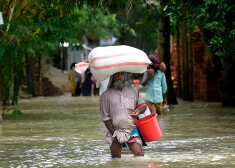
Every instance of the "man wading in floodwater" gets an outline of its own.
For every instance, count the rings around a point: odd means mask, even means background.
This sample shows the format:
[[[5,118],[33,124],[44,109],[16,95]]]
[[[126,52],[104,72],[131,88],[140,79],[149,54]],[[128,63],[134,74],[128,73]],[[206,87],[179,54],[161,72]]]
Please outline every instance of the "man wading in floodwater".
[[[129,148],[132,152],[134,156],[143,156],[142,142],[135,124],[133,118],[135,118],[140,114],[144,113],[146,108],[144,106],[138,110],[134,110],[139,106],[144,104],[144,101],[140,95],[137,89],[133,87],[125,85],[125,72],[118,72],[111,76],[108,87],[109,89],[105,91],[102,95],[100,99],[100,108],[102,119],[106,126],[108,130],[105,141],[109,144],[111,144],[110,148],[111,152],[112,158],[121,158],[121,152],[123,143],[127,144]]]

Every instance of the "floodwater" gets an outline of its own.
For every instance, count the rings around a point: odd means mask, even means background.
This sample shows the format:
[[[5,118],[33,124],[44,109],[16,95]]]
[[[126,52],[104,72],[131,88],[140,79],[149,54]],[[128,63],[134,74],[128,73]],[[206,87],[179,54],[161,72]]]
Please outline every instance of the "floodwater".
[[[99,97],[72,97],[68,95],[59,97],[43,97],[28,99],[21,99],[19,107],[24,115],[16,117],[9,117],[0,124],[0,167],[5,168],[15,167],[19,168],[30,167],[82,167],[91,168],[95,167],[104,168],[164,168],[189,167],[206,168],[211,167],[219,168],[223,167],[226,168],[235,167],[235,108],[221,108],[220,103],[195,102],[190,102],[179,100],[179,104],[170,106],[170,112],[166,113],[158,118],[164,136],[153,142],[148,143],[148,147],[144,147],[144,157],[133,157],[130,151],[126,148],[122,150],[122,159],[111,159],[110,154],[109,147],[104,141],[106,130],[104,124],[101,122],[99,108]]]

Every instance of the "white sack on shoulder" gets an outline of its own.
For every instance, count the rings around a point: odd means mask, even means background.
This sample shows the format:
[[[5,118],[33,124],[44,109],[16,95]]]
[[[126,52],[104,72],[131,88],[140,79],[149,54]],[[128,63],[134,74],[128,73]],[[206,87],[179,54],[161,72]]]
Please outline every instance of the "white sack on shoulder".
[[[117,72],[124,71],[124,72],[139,73],[143,73],[146,71],[147,67],[151,62],[145,52],[133,47],[122,45],[121,46],[117,46],[99,47],[95,48],[89,53],[88,57],[90,69],[92,73],[96,79],[102,81],[106,79],[110,76]]]
[[[89,63],[81,62],[76,64],[75,65],[75,70],[79,73],[81,74],[85,72],[89,65]]]

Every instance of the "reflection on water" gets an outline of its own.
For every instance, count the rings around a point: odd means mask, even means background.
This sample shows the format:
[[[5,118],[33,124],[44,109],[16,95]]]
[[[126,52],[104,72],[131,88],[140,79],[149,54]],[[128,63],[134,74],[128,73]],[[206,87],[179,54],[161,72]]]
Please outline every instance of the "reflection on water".
[[[121,159],[111,159],[110,154],[109,147],[104,141],[106,130],[104,124],[101,122],[99,108],[99,97],[71,97],[67,95],[59,97],[44,97],[20,100],[22,116],[5,120],[0,125],[0,167],[85,167],[144,168],[186,167],[233,167],[235,164],[235,125],[234,121],[235,117],[235,109],[229,108],[221,108],[220,103],[210,103],[200,102],[192,103],[179,100],[179,105],[170,106],[170,111],[158,118],[163,133],[163,137],[153,142],[149,143],[144,149],[145,157],[134,158],[128,149],[123,149],[123,154]]]

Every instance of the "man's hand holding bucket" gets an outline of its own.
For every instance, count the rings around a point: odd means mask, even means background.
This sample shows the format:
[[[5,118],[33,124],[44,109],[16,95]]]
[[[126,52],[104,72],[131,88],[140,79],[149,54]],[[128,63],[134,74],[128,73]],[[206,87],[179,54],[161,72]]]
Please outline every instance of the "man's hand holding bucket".
[[[135,112],[134,110],[132,114],[131,115],[130,113],[131,117],[136,118],[139,116],[137,115],[144,113],[146,109],[146,107],[141,107],[140,109],[136,109]]]

